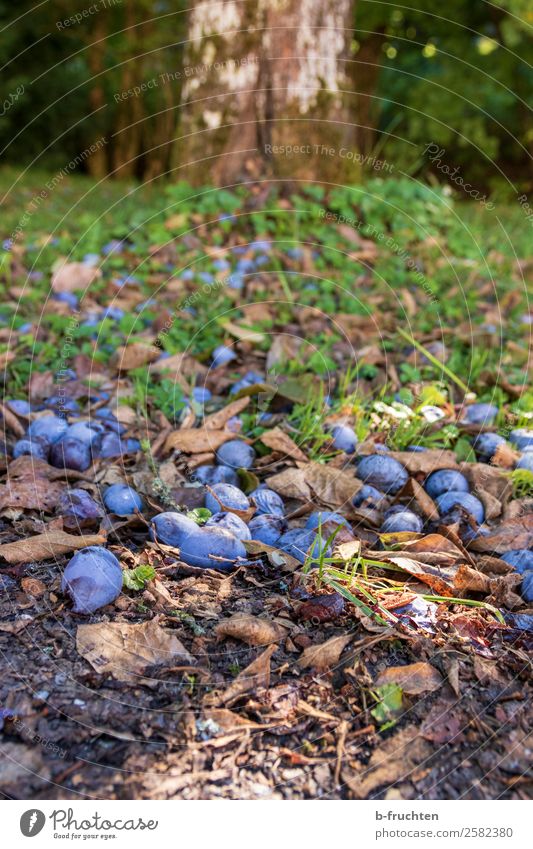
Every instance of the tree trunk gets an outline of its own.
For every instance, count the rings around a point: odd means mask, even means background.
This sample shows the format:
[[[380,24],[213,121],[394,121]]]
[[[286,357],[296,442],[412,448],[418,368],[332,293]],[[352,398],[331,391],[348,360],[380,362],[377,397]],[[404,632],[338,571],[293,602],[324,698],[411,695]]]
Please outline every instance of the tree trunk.
[[[224,184],[267,176],[301,179],[327,179],[328,175],[339,177],[349,160],[340,153],[351,138],[350,111],[350,86],[347,63],[353,28],[354,0],[228,0],[214,4],[206,0],[200,0],[191,13],[184,71],[184,81],[180,138],[177,144],[178,174],[194,182],[204,182],[207,171],[214,181]]]

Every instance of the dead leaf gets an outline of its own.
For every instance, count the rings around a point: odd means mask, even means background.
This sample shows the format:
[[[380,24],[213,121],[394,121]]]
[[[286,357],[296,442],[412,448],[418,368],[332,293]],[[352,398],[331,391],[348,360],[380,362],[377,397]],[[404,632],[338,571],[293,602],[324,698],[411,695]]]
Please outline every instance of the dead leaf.
[[[266,432],[260,437],[260,441],[265,445],[273,450],[300,462],[307,462],[307,457],[303,452],[281,428],[276,427],[271,430]]]
[[[516,519],[501,524],[494,532],[484,536],[479,536],[469,543],[468,548],[476,552],[499,553],[514,549],[524,549],[533,547],[533,514],[529,513]]]
[[[223,704],[230,705],[235,702],[242,696],[249,692],[253,692],[255,694],[258,689],[268,689],[270,682],[270,665],[271,657],[278,648],[277,644],[273,644],[263,651],[249,666],[245,668],[221,695],[220,699]]]
[[[386,552],[386,557],[378,552],[373,552],[373,556],[399,567],[400,571],[404,571],[430,586],[438,595],[453,596],[454,592],[451,585],[456,570],[453,566],[448,569],[448,574],[445,579],[446,572],[442,567],[438,568],[416,561],[411,558]]]
[[[341,774],[341,778],[348,786],[357,799],[365,799],[372,798],[371,794],[381,787],[391,787],[398,781],[407,781],[414,770],[427,759],[432,750],[428,742],[424,740],[416,726],[411,725],[401,730],[396,734],[383,742],[373,753],[368,764],[364,766],[356,762],[353,770],[344,769]]]
[[[233,417],[239,415],[248,405],[250,401],[250,397],[242,397],[228,404],[222,409],[206,417],[203,423],[203,428],[210,430],[219,430],[223,429],[225,424]]]
[[[397,498],[404,497],[409,497],[414,498],[422,514],[429,520],[437,520],[439,515],[438,510],[432,498],[427,493],[418,481],[411,476],[402,489]]]
[[[50,481],[43,477],[34,477],[30,479],[21,478],[10,480],[4,485],[0,486],[0,510],[11,508],[34,510],[40,510],[47,513],[52,510],[59,504],[59,499],[65,488],[64,483]]]
[[[265,334],[248,327],[243,326],[231,321],[223,321],[222,326],[226,331],[239,340],[250,342],[254,344],[259,344],[266,340]]]
[[[131,624],[123,622],[87,624],[78,626],[76,641],[77,650],[100,675],[108,673],[118,680],[133,683],[141,683],[142,676],[147,667],[157,665],[193,665],[195,661],[174,633],[161,628],[155,619],[139,624]]]
[[[326,465],[313,462],[297,467],[288,469],[267,479],[267,485],[284,497],[313,502],[317,500],[327,506],[340,507],[346,505],[351,505],[351,500],[361,487],[363,483],[347,472],[331,468]]]
[[[169,451],[174,449],[192,454],[201,453],[208,451],[216,452],[221,445],[228,441],[236,438],[235,434],[228,431],[203,428],[190,428],[174,431],[169,435],[165,443],[164,450]]]
[[[423,473],[427,475],[436,470],[441,469],[459,469],[454,451],[448,450],[434,449],[421,452],[391,452],[387,455],[399,461],[407,470],[411,474]]]
[[[153,362],[159,358],[161,354],[161,350],[156,346],[137,342],[126,346],[119,347],[111,359],[111,365],[120,371],[129,371]]]
[[[6,405],[0,403],[0,410],[1,416],[8,428],[19,438],[24,437],[26,430],[17,417]]]
[[[95,280],[101,276],[101,271],[96,267],[87,265],[83,263],[62,261],[54,267],[51,284],[54,292],[72,292],[76,290],[87,290]]]
[[[0,545],[0,557],[13,564],[45,560],[54,558],[88,546],[98,546],[106,543],[106,537],[102,535],[96,535],[77,536],[66,533],[60,530],[51,530],[51,531],[14,542]]]
[[[311,667],[321,671],[324,671],[336,666],[344,648],[353,638],[353,634],[347,634],[334,637],[321,644],[310,646],[304,650],[297,663],[303,668]]]
[[[427,662],[418,662],[412,664],[390,667],[382,671],[375,682],[376,686],[381,686],[387,684],[398,684],[407,695],[419,695],[437,690],[443,685],[443,679],[439,672]]]
[[[241,614],[237,613],[228,619],[221,622],[216,628],[216,634],[219,639],[227,637],[242,641],[248,644],[257,646],[268,645],[282,639],[286,633],[285,629],[270,620],[248,614]]]

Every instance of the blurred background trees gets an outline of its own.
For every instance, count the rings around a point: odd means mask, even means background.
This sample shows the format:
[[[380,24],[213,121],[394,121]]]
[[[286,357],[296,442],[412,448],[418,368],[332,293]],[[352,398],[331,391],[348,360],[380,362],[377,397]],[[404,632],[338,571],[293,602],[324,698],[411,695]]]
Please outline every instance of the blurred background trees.
[[[102,136],[107,142],[79,166],[94,175],[150,179],[169,173],[169,178],[207,182],[207,175],[223,183],[260,175],[328,178],[328,159],[299,158],[296,175],[289,159],[269,154],[269,145],[312,144],[344,145],[364,155],[385,158],[407,173],[428,174],[433,167],[422,151],[431,142],[445,148],[447,161],[459,166],[484,188],[502,185],[505,177],[528,188],[533,136],[527,113],[532,91],[531,4],[528,0],[448,1],[443,10],[432,0],[414,0],[412,7],[362,0],[254,0],[186,3],[181,0],[94,0],[98,10],[63,28],[57,24],[92,6],[88,0],[51,0],[41,5],[23,0],[16,5],[0,0],[1,111],[0,140],[3,162],[61,168]],[[25,93],[11,104],[9,95],[23,85]],[[340,168],[337,157],[330,169]],[[142,91],[128,94],[137,85]]]

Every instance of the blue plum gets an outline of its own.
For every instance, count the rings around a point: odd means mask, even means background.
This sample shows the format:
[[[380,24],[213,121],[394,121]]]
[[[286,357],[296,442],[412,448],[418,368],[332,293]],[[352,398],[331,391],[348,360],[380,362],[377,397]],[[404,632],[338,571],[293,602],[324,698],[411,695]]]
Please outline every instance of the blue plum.
[[[505,560],[509,564],[514,567],[517,572],[521,574],[533,570],[533,551],[526,549],[513,549],[507,551],[500,555],[501,559]]]
[[[529,428],[518,428],[511,431],[509,437],[510,442],[517,446],[518,449],[522,451],[529,448],[533,448],[533,429]]]
[[[335,449],[351,454],[354,453],[357,445],[357,438],[352,428],[347,425],[337,425],[331,430],[332,440],[332,444]]]
[[[379,532],[384,533],[414,532],[419,533],[423,530],[423,520],[417,515],[408,509],[404,509],[386,517]]]
[[[405,484],[408,480],[409,476],[405,468],[396,460],[383,454],[373,454],[362,458],[357,465],[357,477],[367,483],[388,494],[393,494],[399,491]]]
[[[524,578],[522,582],[521,589],[522,598],[528,603],[533,603],[533,571],[529,571],[525,573]]]
[[[220,501],[220,504],[217,500],[210,492],[206,492],[205,505],[212,513],[217,513],[226,509],[243,511],[249,509],[250,503],[245,494],[238,488],[229,484],[220,483],[213,485],[212,490]]]
[[[27,437],[39,437],[45,440],[51,445],[61,439],[67,430],[68,426],[66,419],[58,417],[52,414],[34,420],[30,425],[27,432]]]
[[[252,539],[250,530],[243,520],[238,516],[230,512],[221,511],[212,515],[205,524],[205,527],[220,527],[232,533],[237,539],[244,540],[248,540]]]
[[[472,424],[492,424],[498,413],[498,408],[494,405],[487,403],[476,403],[469,406],[464,410],[463,421]]]
[[[237,487],[239,483],[239,479],[235,470],[227,466],[222,465],[218,466],[206,465],[198,467],[194,472],[193,478],[202,483],[212,486],[218,483],[226,483]]]
[[[281,535],[285,533],[287,529],[287,523],[285,519],[277,515],[267,514],[259,514],[252,519],[249,524],[249,529],[251,534],[251,538],[272,546],[275,546]]]
[[[493,457],[498,447],[506,442],[505,438],[496,433],[484,432],[475,437],[472,444],[475,452],[479,460],[488,463]]]
[[[313,530],[309,529],[295,528],[284,533],[277,542],[277,546],[303,564],[309,556],[317,560],[323,554],[328,558],[331,554],[331,548],[327,547],[324,539]]]
[[[253,448],[246,443],[240,440],[231,440],[221,445],[216,454],[216,460],[219,465],[223,465],[235,468],[241,468],[248,469],[252,467],[256,456]]]
[[[386,501],[386,495],[371,485],[365,484],[361,488],[354,496],[352,500],[353,507],[373,507],[378,508],[382,507]]]
[[[67,435],[59,441],[54,443],[50,448],[49,461],[52,466],[59,468],[65,468],[80,471],[84,471],[88,469],[91,464],[92,460],[90,447],[85,443],[77,439]]]
[[[308,516],[305,527],[307,529],[316,529],[321,525],[328,523],[341,525],[351,530],[349,522],[340,513],[329,511],[315,511]]]
[[[78,613],[88,614],[114,601],[120,594],[122,587],[122,572],[119,561],[112,553],[101,547],[91,546],[80,550],[74,555],[67,565],[63,574],[61,585],[62,591],[69,594],[73,602],[73,610]]]
[[[285,509],[283,500],[279,494],[268,488],[258,488],[251,493],[249,497],[253,505],[257,506],[257,511],[256,515],[265,514],[272,514],[280,516],[285,516]]]
[[[448,491],[437,497],[436,502],[440,515],[445,516],[451,513],[455,507],[460,507],[467,511],[475,520],[478,524],[482,524],[484,520],[484,508],[482,503],[477,497],[462,491]]]
[[[197,532],[198,526],[193,520],[180,513],[171,511],[167,511],[153,517],[151,522],[150,533],[151,538],[161,542],[166,545],[180,548],[186,539]]]
[[[434,499],[443,494],[450,491],[461,492],[469,492],[470,489],[469,484],[465,476],[457,470],[449,469],[441,469],[433,472],[427,477],[424,483],[424,488],[429,496]]]
[[[13,457],[17,458],[24,455],[30,455],[38,459],[47,460],[50,447],[48,441],[42,438],[38,437],[31,438],[23,437],[15,443],[13,450]]]
[[[104,504],[109,511],[119,516],[127,516],[142,510],[143,504],[141,496],[131,487],[125,484],[117,483],[110,486],[105,492],[103,498]]]
[[[237,356],[233,350],[226,346],[222,345],[215,348],[212,355],[212,367],[214,368],[225,365],[234,360]]]

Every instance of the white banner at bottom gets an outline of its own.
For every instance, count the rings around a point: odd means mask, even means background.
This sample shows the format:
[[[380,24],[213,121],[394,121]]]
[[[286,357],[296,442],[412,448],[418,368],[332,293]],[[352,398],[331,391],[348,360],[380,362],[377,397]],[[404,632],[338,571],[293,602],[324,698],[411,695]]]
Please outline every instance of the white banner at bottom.
[[[516,801],[429,801],[419,802],[321,801],[76,801],[5,802],[3,809],[3,843],[8,848],[31,845],[35,849],[72,844],[132,848],[158,845],[162,847],[209,847],[216,849],[280,849],[296,847],[303,849],[332,849],[337,845],[359,849],[375,846],[379,849],[426,849],[450,847],[509,849],[530,849],[533,845],[533,803]]]

